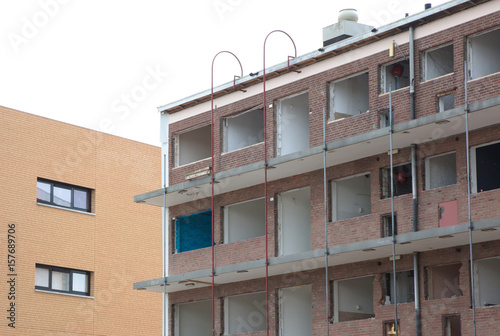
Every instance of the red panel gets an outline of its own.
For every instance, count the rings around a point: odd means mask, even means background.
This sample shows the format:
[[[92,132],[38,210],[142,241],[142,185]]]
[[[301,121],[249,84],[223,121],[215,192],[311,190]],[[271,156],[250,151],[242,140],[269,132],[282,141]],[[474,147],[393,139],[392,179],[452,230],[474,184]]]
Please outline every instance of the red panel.
[[[457,225],[458,223],[458,207],[457,200],[452,201],[440,203],[439,204],[439,227],[444,227],[448,226]]]

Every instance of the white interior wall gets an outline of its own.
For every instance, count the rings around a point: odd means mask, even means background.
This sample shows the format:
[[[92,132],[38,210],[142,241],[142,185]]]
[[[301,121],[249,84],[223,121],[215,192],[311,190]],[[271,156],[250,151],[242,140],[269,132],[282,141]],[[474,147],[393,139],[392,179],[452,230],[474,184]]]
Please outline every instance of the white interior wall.
[[[447,153],[449,154],[441,155],[437,156],[426,159],[426,189],[431,189],[449,185],[456,184],[457,180],[456,165],[456,153]]]
[[[279,248],[281,255],[293,254],[311,250],[311,235],[310,202],[310,188],[304,188],[302,189],[286,192],[279,195],[279,212],[278,216],[280,233],[279,240],[280,245]]]
[[[262,198],[228,206],[224,208],[225,236],[225,243],[229,243],[248,239],[265,235],[265,200]]]
[[[186,164],[207,158],[211,157],[211,129],[210,125],[179,134],[178,137],[178,151],[179,149],[178,165],[182,165]]]
[[[425,79],[428,80],[453,72],[453,66],[454,62],[453,53],[453,45],[449,45],[430,51],[426,53],[425,62],[426,68]]]
[[[500,258],[493,258],[491,259],[477,260],[475,263],[477,281],[476,282],[476,287],[479,295],[477,296],[476,303],[478,306],[493,305],[500,305]]]
[[[472,80],[473,79],[481,77],[498,72],[500,71],[500,43],[498,43],[500,36],[500,29],[499,29],[474,37],[470,39],[471,73]]]
[[[225,118],[227,129],[225,133],[227,137],[225,140],[225,151],[229,152],[235,150],[255,144],[263,141],[263,109],[257,109],[232,117]]]
[[[228,297],[226,297],[224,302],[225,308],[225,335],[241,334],[262,331],[266,329],[266,293],[264,292],[255,293]],[[197,334],[191,334],[197,336]]]
[[[391,86],[391,90],[393,91],[409,86],[409,61],[401,60],[396,62],[385,65],[382,72],[384,76],[383,81],[381,81],[382,85],[382,93],[388,93],[390,90],[389,86]],[[404,67],[402,76],[397,78],[392,75],[392,69],[396,63],[400,63]]]
[[[455,94],[453,93],[447,95],[439,97],[438,103],[439,105],[439,112],[442,112],[455,108]]]
[[[297,335],[304,336],[312,336],[312,287],[310,285],[295,287],[280,289],[280,336],[293,336]]]
[[[370,175],[368,174],[332,182],[332,187],[333,195],[332,216],[334,221],[341,220],[366,215],[371,213],[371,196]]]
[[[334,282],[335,314],[335,321],[339,322],[339,312],[347,312],[361,314],[374,314],[373,303],[373,283],[374,277],[372,276],[352,279],[340,280]]]
[[[308,149],[309,147],[309,105],[308,92],[289,98],[281,100],[279,103],[279,112],[278,110],[279,122],[278,147],[279,155],[284,155],[295,152]]]
[[[369,96],[368,73],[363,73],[363,74],[340,81],[332,83],[333,89],[331,92],[332,96],[330,101],[331,103],[331,108],[330,115],[333,116],[333,112],[351,115],[356,115],[362,113],[364,113],[369,110]]]
[[[190,336],[194,335],[199,336],[212,336],[212,305],[210,299],[205,301],[195,302],[176,305],[176,313],[175,336]]]

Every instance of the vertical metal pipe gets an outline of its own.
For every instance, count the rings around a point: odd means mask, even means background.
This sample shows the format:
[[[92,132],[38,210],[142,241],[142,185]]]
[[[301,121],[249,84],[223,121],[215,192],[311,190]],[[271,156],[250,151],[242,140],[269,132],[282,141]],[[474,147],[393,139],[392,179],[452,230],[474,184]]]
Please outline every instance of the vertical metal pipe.
[[[168,299],[166,291],[166,279],[168,272],[167,268],[168,248],[167,236],[168,224],[168,214],[166,204],[166,192],[167,178],[166,174],[167,168],[167,157],[168,156],[164,155],[163,162],[163,194],[163,217],[162,230],[163,238],[162,236],[163,258],[163,276],[164,280],[163,297],[163,310],[162,323],[163,335],[167,336],[168,332],[168,321],[167,317],[168,307]]]
[[[326,155],[327,151],[326,140],[326,110],[324,105],[323,110],[323,163],[324,195],[324,207],[325,241],[325,292],[326,308],[326,312],[327,336],[329,336],[329,315],[330,307],[329,298],[329,284],[328,255],[328,234],[327,203],[327,185],[326,162]]]
[[[390,130],[389,134],[390,144],[390,173],[391,195],[391,207],[392,241],[393,282],[394,294],[394,303],[395,325],[396,336],[400,335],[399,334],[398,329],[398,311],[397,306],[398,302],[397,293],[396,263],[396,255],[395,246],[396,242],[395,225],[394,202],[394,191],[393,156],[393,128],[394,120],[393,122],[392,103],[392,89],[390,84],[389,86],[389,112]]]
[[[466,153],[467,175],[467,187],[468,209],[468,224],[469,236],[470,268],[471,290],[472,311],[473,315],[473,328],[474,336],[476,336],[476,316],[475,293],[474,267],[473,252],[473,236],[472,238],[473,224],[471,218],[471,192],[470,169],[469,129],[468,118],[469,109],[468,108],[468,104],[467,81],[468,73],[467,60],[464,63],[464,108],[465,113],[466,143]]]
[[[415,305],[416,325],[416,335],[419,336],[422,334],[421,327],[420,301],[419,275],[418,252],[414,252],[413,254],[414,274],[414,301]]]
[[[409,56],[410,78],[410,99],[411,119],[415,119],[415,69],[414,58],[415,60],[414,51],[414,30],[413,26],[409,26],[409,52],[410,56]]]
[[[413,204],[413,231],[418,231],[418,195],[417,176],[417,172],[416,149],[416,145],[412,143],[411,148],[411,156],[412,178],[412,182]]]

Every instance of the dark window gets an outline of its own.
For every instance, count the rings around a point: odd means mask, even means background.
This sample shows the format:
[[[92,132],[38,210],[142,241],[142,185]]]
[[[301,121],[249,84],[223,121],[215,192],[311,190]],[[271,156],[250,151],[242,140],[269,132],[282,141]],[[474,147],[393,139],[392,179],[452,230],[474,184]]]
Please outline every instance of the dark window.
[[[451,265],[434,266],[427,268],[427,299],[442,299],[462,296],[459,280],[460,278],[460,270],[461,264],[449,264]]]
[[[461,328],[460,315],[447,315],[443,316],[443,336],[461,336]]]
[[[412,185],[411,164],[407,164],[393,167],[393,176],[394,192],[394,196],[398,196],[407,194],[412,193]],[[391,197],[390,172],[390,168],[385,168],[381,169],[381,198],[387,198]]]
[[[397,291],[397,298],[398,304],[403,303],[414,302],[414,275],[413,270],[406,271],[396,272]],[[394,277],[393,273],[387,273],[385,279],[386,283],[385,292],[385,304],[395,304]]]
[[[500,143],[496,143],[491,145],[476,148],[476,160],[477,192],[487,191],[500,188]]]
[[[80,295],[90,295],[90,272],[66,268],[44,265],[37,264],[35,272],[35,289]]]
[[[175,222],[175,240],[176,252],[179,253],[203,248],[211,246],[212,236],[211,231],[212,213],[210,209],[209,211],[206,211],[197,213],[190,215],[178,217]]]
[[[91,212],[91,190],[86,188],[58,182],[38,178],[37,183],[37,202],[47,204],[88,212]]]
[[[389,214],[387,215],[383,215],[381,219],[381,227],[382,237],[390,237],[393,235],[392,232],[392,216],[393,215]],[[397,217],[395,214],[394,219],[394,230],[397,236]]]

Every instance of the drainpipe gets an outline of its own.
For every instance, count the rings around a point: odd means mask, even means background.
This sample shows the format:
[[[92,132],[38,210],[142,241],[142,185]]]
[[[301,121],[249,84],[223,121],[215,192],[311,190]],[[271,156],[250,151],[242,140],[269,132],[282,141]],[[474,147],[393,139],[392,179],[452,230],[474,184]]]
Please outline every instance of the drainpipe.
[[[411,148],[411,156],[412,178],[413,207],[413,230],[414,232],[418,231],[418,213],[417,180],[417,173],[416,150],[416,145],[412,143]],[[419,336],[421,335],[420,304],[419,289],[418,282],[419,284],[418,259],[418,252],[414,252],[413,258],[414,264],[414,289],[415,305],[416,327],[416,335]]]
[[[421,331],[421,320],[420,307],[419,284],[419,268],[418,259],[419,253],[414,251],[413,255],[414,271],[414,300],[415,304],[416,326],[416,334],[417,336],[421,336],[422,332]]]
[[[411,120],[415,119],[415,69],[414,58],[415,60],[414,51],[414,31],[413,26],[409,26],[409,51],[410,55],[409,56],[410,78],[410,102]]]

